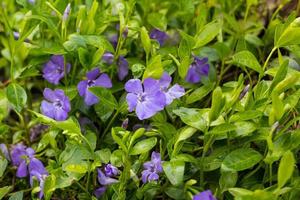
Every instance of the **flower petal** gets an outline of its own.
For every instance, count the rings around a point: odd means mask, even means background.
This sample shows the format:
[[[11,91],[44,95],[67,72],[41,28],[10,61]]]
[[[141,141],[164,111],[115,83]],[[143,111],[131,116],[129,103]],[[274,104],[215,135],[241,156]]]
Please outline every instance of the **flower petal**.
[[[28,173],[26,162],[27,161],[23,160],[18,167],[16,174],[17,177],[20,178],[26,177]]]
[[[185,80],[190,83],[196,83],[200,82],[201,78],[199,74],[196,70],[196,67],[193,63],[188,70],[188,72],[186,76]]]
[[[105,175],[99,168],[98,170],[98,180],[101,185],[108,185],[119,182],[117,179],[115,179],[105,176]]]
[[[45,99],[51,102],[55,101],[56,97],[56,96],[53,90],[49,89],[50,88],[45,88],[43,92],[43,95]]]
[[[101,187],[97,188],[94,192],[94,195],[98,198],[100,198],[105,192],[107,188],[105,187]]]
[[[86,92],[88,85],[87,86],[87,81],[85,80],[81,81],[80,81],[77,86],[77,89],[80,96],[84,96]]]
[[[171,104],[173,100],[181,97],[185,94],[185,91],[183,87],[177,84],[176,84],[170,88],[165,94],[166,94],[166,103],[167,105]]]
[[[148,181],[155,181],[159,179],[159,175],[156,173],[155,172],[151,173],[148,177]]]
[[[126,97],[127,105],[128,103],[128,108],[129,112],[132,112],[136,107],[138,99],[137,95],[136,95],[132,93],[128,93]]]
[[[122,56],[119,57],[118,66],[118,76],[119,80],[123,80],[128,74],[128,67],[129,65],[126,59]]]
[[[84,103],[85,101],[86,105],[90,106],[95,104],[99,102],[99,98],[89,91],[87,91],[84,98]]]
[[[99,86],[107,88],[111,88],[112,87],[112,83],[110,78],[109,77],[106,73],[104,73],[100,75],[99,78],[98,77],[95,81],[95,86]]]
[[[92,71],[87,72],[86,76],[88,79],[89,80],[95,80],[100,74],[100,69],[99,68],[95,68],[91,70]]]
[[[55,120],[59,121],[63,121],[67,119],[68,117],[68,113],[64,110],[61,108],[55,108],[54,117]]]
[[[158,80],[156,80],[152,78],[146,78],[143,83],[144,87],[144,92],[150,94],[160,90],[160,86]]]
[[[55,117],[55,108],[53,104],[48,102],[44,100],[43,100],[41,104],[40,111],[41,109],[42,114],[50,118],[54,119]]]
[[[172,79],[172,77],[166,72],[165,71],[159,81],[160,87],[163,89],[167,89],[171,83]]]
[[[131,79],[127,81],[125,85],[125,90],[130,93],[133,93],[138,94],[143,92],[142,84],[140,80],[138,79]]]

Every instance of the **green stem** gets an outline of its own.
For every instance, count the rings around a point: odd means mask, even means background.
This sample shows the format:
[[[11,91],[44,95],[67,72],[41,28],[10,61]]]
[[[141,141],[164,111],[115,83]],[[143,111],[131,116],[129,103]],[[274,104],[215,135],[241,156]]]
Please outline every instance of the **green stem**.
[[[91,200],[92,198],[92,197],[88,191],[88,190],[85,189],[80,183],[76,181],[75,183],[88,195]]]
[[[102,140],[110,128],[112,124],[115,120],[119,113],[119,110],[117,110],[114,115],[111,119],[109,123],[106,127],[101,137],[101,141]]]

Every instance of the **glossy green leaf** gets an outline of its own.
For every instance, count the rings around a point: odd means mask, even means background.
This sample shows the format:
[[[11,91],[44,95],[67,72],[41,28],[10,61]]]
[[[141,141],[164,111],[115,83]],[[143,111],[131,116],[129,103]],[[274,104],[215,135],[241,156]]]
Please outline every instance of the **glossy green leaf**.
[[[143,27],[140,29],[140,33],[141,41],[142,45],[147,55],[148,53],[148,56],[151,51],[151,42],[149,37],[148,32],[145,27]]]
[[[16,192],[11,195],[9,199],[10,200],[23,200],[23,193],[25,192],[22,191],[18,191],[20,192]]]
[[[280,161],[278,172],[278,188],[282,188],[287,182],[291,177],[293,173],[294,169],[294,166],[296,162],[293,154],[291,151],[287,151],[283,156]]]
[[[219,22],[214,21],[214,22],[209,23],[204,26],[200,32],[200,33],[197,34],[195,40],[196,38],[196,43],[194,47],[193,47],[194,49],[205,46],[207,44],[210,42],[219,34],[222,27],[222,24]]]
[[[148,152],[149,151],[155,146],[157,142],[157,138],[155,137],[150,137],[152,138],[145,139],[138,142],[133,146],[130,152],[130,155],[137,155]]]
[[[213,92],[212,97],[212,101],[211,108],[209,114],[209,118],[210,122],[211,122],[217,119],[218,118],[220,113],[221,113],[223,101],[222,103],[222,91],[220,87],[217,87]]]
[[[160,55],[156,55],[158,56],[153,57],[150,61],[145,70],[143,75],[143,79],[150,77],[157,79],[161,78],[161,77],[163,73],[163,69],[161,60],[161,56]]]
[[[228,171],[242,171],[246,169],[250,168],[257,164],[262,159],[262,155],[258,152],[252,149],[248,148],[239,148],[241,149],[237,149],[229,153],[225,158],[222,164],[222,169]]]
[[[173,110],[174,114],[175,114],[180,117],[183,122],[199,130],[204,131],[205,129],[208,125],[208,110],[203,110],[188,108],[184,108],[182,107],[176,110]]]
[[[263,73],[262,68],[255,56],[249,51],[248,51],[244,50],[246,51],[241,51],[233,55],[233,62],[234,62],[239,65],[247,67],[258,72],[259,73]]]
[[[169,161],[166,161],[162,163],[163,168],[164,172],[166,175],[168,179],[171,183],[173,185],[179,185],[183,182],[183,178],[184,174],[185,164],[183,161],[179,160],[173,160]]]
[[[21,112],[21,111],[25,105],[27,101],[27,95],[25,90],[19,84],[15,83],[11,83],[6,89],[6,95],[8,100],[12,105],[17,112]]]
[[[213,90],[214,85],[212,84],[208,84],[203,86],[202,86],[199,88],[198,88],[192,92],[188,97],[187,95],[186,102],[188,104],[190,104],[203,99],[206,96]]]
[[[8,162],[4,157],[3,159],[0,155],[0,179],[2,177],[6,169]]]

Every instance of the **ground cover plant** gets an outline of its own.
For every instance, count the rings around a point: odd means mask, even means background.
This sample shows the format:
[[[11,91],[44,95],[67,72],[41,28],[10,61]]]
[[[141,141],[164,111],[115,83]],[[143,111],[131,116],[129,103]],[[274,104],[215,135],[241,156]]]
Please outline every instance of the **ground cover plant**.
[[[300,200],[299,154],[300,146],[299,116],[300,78],[300,32],[300,1],[278,0],[127,0],[0,0],[0,199],[18,200],[23,199],[142,199],[245,200]]]

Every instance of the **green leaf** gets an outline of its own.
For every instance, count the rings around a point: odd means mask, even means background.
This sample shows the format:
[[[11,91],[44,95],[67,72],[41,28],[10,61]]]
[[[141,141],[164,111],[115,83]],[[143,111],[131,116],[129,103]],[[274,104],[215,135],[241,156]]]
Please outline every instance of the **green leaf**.
[[[257,110],[246,110],[248,111],[239,112],[235,114],[231,115],[230,119],[229,117],[229,122],[241,121],[252,120],[250,119],[255,119],[263,115],[263,113],[261,111]]]
[[[0,200],[4,197],[5,197],[5,196],[12,188],[12,186],[7,186],[0,188]]]
[[[241,171],[252,167],[260,161],[261,161],[262,157],[262,155],[258,152],[252,149],[248,148],[239,148],[241,149],[237,149],[229,153],[225,158],[223,162],[221,167],[223,170],[230,171]]]
[[[219,22],[215,22],[217,21],[206,24],[200,32],[201,33],[197,34],[195,38],[197,42],[193,48],[196,49],[204,46],[210,42],[219,34],[222,27],[222,24]]]
[[[8,162],[4,157],[3,159],[0,155],[0,179],[2,177],[6,169]]]
[[[156,79],[162,78],[161,77],[163,73],[163,69],[161,59],[161,55],[155,55],[157,56],[153,57],[147,66],[144,73],[143,78],[144,79],[150,77]]]
[[[143,27],[140,29],[140,33],[141,41],[142,45],[147,55],[149,55],[149,54],[151,51],[151,40],[150,40],[148,32],[145,27]]]
[[[212,98],[212,103],[211,108],[209,114],[209,121],[212,122],[218,118],[221,112],[222,108],[222,103],[223,105],[222,98],[222,91],[220,87],[218,87],[213,91]]]
[[[214,86],[214,84],[209,84],[202,86],[199,88],[198,88],[191,93],[186,99],[186,103],[189,104],[193,103],[202,99],[206,96],[213,90]]]
[[[246,51],[241,51],[237,53],[233,56],[233,62],[234,62],[239,65],[248,67],[249,68],[256,71],[261,74],[263,73],[262,67],[261,66],[254,55],[249,51],[245,50]]]
[[[300,35],[300,18],[298,17],[285,29],[284,29],[282,33],[279,37],[275,37],[275,45],[277,48],[292,45],[296,45],[300,44],[300,39],[299,41]],[[282,29],[283,27],[281,26],[280,28]],[[279,39],[276,39],[277,38]]]
[[[276,74],[269,89],[270,92],[272,92],[273,88],[281,81],[286,77],[288,70],[288,68],[289,60],[286,59],[280,66],[276,73]]]
[[[183,161],[179,160],[170,160],[172,161],[167,161],[163,162],[162,167],[163,165],[163,169],[167,177],[173,186],[174,185],[180,185],[183,181],[184,174],[185,164]]]
[[[8,114],[8,101],[6,97],[6,95],[4,91],[5,90],[0,90],[0,123]]]
[[[173,110],[173,113],[181,118],[182,121],[186,124],[195,128],[199,130],[204,131],[205,129],[208,125],[208,111],[207,109],[199,110],[200,109],[186,108],[182,107],[176,110]]]
[[[155,12],[148,14],[147,20],[153,27],[163,30],[166,28],[167,24],[167,20],[164,14]]]
[[[287,151],[283,156],[281,159],[279,166],[278,173],[278,188],[282,188],[287,182],[291,177],[293,173],[294,169],[294,166],[296,162],[293,154],[291,151]]]
[[[115,109],[118,107],[118,104],[115,98],[109,89],[101,87],[90,87],[89,90],[96,95],[100,99],[100,103],[104,104],[109,107]]]
[[[52,174],[48,176],[47,176],[45,181],[44,188],[44,196],[45,200],[50,200],[53,192],[55,191],[56,187],[56,177]]]
[[[185,78],[188,71],[188,69],[190,65],[191,61],[190,60],[190,56],[186,56],[182,58],[179,67],[178,65],[178,70],[179,76],[183,79]]]
[[[146,139],[138,142],[134,145],[130,151],[130,155],[137,155],[148,152],[149,151],[155,146],[157,142],[157,138],[156,137],[152,137],[147,139]]]
[[[27,96],[26,92],[19,84],[15,83],[11,83],[6,89],[6,95],[8,100],[12,105],[17,112],[21,112],[22,108],[26,105],[27,100]]]
[[[10,196],[9,200],[22,200],[23,198],[23,193],[25,192],[21,191],[19,191],[14,193]]]

